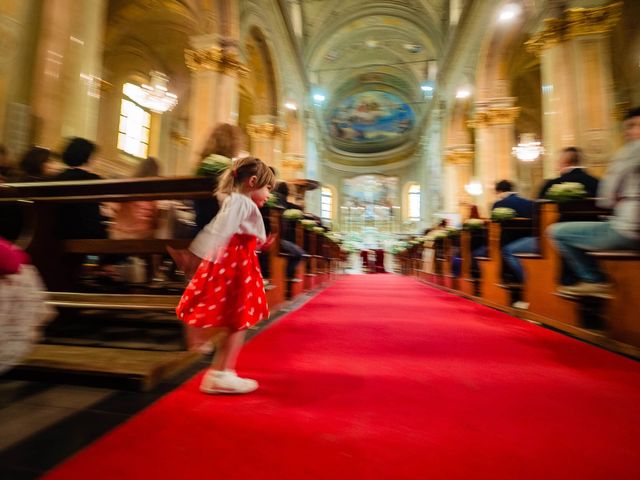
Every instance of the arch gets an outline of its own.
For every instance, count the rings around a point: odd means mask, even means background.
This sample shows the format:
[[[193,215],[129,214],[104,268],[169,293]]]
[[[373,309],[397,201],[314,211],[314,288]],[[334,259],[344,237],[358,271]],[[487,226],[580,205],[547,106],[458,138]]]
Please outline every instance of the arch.
[[[402,214],[403,220],[420,221],[422,217],[422,199],[423,191],[420,183],[413,181],[409,181],[404,184],[402,190],[402,197],[401,201],[402,209]]]
[[[254,115],[269,115],[276,116],[278,113],[278,94],[274,64],[273,63],[271,53],[264,34],[258,26],[252,26],[244,45],[247,61],[247,65],[251,73],[248,79],[243,82],[243,88],[251,94]]]

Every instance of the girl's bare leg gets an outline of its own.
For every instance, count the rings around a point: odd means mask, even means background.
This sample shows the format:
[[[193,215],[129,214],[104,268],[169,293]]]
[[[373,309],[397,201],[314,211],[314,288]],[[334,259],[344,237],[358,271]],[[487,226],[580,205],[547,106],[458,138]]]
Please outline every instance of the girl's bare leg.
[[[211,368],[218,371],[233,370],[234,371],[238,356],[243,346],[246,333],[246,330],[237,331],[227,332],[223,339],[219,342],[212,364]]]

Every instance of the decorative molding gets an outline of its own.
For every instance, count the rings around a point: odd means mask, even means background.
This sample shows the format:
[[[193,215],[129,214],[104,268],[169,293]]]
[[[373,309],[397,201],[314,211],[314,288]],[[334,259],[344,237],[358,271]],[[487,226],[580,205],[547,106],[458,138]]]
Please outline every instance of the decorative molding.
[[[546,50],[562,42],[565,28],[565,19],[549,18],[544,20],[544,26],[542,30],[532,35],[531,39],[524,43],[527,50],[534,55],[539,56]]]
[[[460,151],[452,150],[446,152],[445,156],[445,160],[449,163],[455,165],[470,166],[473,162],[475,155],[475,151]]]
[[[176,143],[184,146],[188,145],[191,141],[191,139],[190,138],[185,136],[174,130],[170,132],[170,137],[172,141]]]
[[[269,139],[279,137],[286,137],[288,133],[285,128],[273,123],[264,123],[262,124],[247,124],[246,128],[249,136],[253,139],[265,139],[265,138]]]
[[[282,163],[282,168],[286,169],[295,170],[303,170],[305,166],[305,156],[300,154],[285,154]]]
[[[621,123],[631,107],[631,103],[628,101],[624,101],[622,102],[617,102],[614,106],[612,110],[612,115],[613,119]]]
[[[546,50],[567,40],[582,36],[595,35],[601,35],[610,32],[619,21],[622,15],[622,2],[617,2],[603,7],[585,8],[572,8],[565,11],[562,18],[551,18],[545,19],[543,28],[532,36],[525,44],[527,51],[539,56]]]
[[[203,49],[185,49],[185,62],[188,68],[193,71],[200,71],[207,70],[222,73],[227,75],[244,77],[248,76],[249,70],[242,62],[239,58],[237,53],[229,50],[217,47],[211,47]]]
[[[611,31],[619,21],[622,15],[623,2],[617,2],[603,7],[587,8],[574,8],[567,10],[566,14],[567,34],[568,39],[586,35],[594,35],[605,34]]]
[[[513,125],[521,110],[521,107],[494,107],[476,112],[474,116],[467,123],[468,126],[475,129],[499,125]]]

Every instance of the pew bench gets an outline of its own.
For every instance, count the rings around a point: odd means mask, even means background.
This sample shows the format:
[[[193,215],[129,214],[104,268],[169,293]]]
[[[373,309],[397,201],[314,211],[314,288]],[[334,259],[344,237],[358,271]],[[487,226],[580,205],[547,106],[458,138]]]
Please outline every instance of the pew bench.
[[[632,345],[640,348],[640,251],[627,251],[595,251],[587,253],[592,257],[596,258],[613,285],[612,295],[609,299],[604,300],[604,327],[612,339]]]

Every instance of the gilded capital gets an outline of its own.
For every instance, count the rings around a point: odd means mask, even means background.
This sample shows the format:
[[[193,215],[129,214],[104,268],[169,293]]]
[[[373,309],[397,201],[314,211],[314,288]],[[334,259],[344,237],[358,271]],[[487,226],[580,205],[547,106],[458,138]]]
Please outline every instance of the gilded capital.
[[[525,44],[526,50],[538,56],[542,54],[546,50],[562,42],[566,25],[565,19],[550,18],[544,20],[544,25],[542,29],[531,37]]]
[[[195,71],[209,70],[233,76],[239,76],[246,77],[250,70],[242,63],[235,52],[215,47],[196,50],[189,49],[185,49],[185,63],[190,70]]]
[[[515,120],[518,116],[521,110],[521,107],[493,107],[475,113],[474,117],[468,121],[467,125],[471,128],[480,128],[498,125],[510,125],[514,124]]]
[[[610,32],[619,21],[622,14],[622,2],[617,2],[603,7],[589,8],[574,8],[567,10],[566,14],[567,32],[567,38],[574,38],[579,36],[603,34]]]
[[[447,162],[456,165],[468,166],[472,164],[475,155],[474,151],[454,151],[456,150],[447,152],[445,158]]]
[[[283,137],[287,135],[287,133],[285,129],[276,124],[270,123],[264,123],[262,124],[249,124],[246,126],[248,135],[252,138],[263,138],[261,139],[269,138],[267,139],[275,138],[281,136]]]

